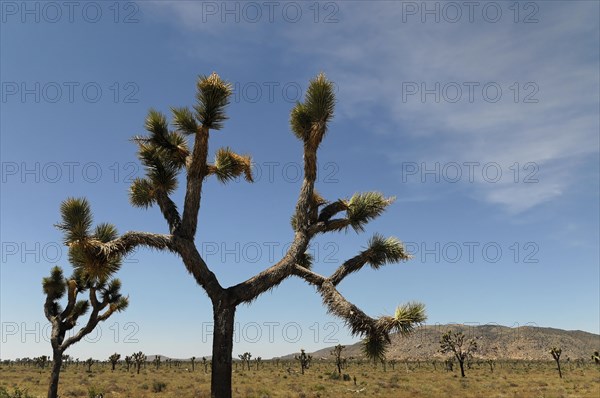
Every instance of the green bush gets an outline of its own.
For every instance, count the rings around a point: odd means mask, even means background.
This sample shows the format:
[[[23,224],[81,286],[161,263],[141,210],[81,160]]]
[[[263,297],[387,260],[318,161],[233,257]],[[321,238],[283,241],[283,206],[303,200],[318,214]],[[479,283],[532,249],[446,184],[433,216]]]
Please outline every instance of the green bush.
[[[0,387],[0,398],[34,398],[33,396],[29,394],[27,388],[22,390],[16,386],[13,393],[11,395],[4,387]]]
[[[153,384],[153,392],[157,393],[160,392],[164,391],[166,388],[166,383],[159,381],[154,381]]]

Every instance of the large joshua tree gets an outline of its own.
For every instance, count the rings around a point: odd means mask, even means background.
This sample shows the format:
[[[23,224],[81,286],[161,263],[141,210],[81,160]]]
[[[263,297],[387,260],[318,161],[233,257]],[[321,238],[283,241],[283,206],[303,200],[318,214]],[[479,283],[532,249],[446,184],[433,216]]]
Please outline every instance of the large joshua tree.
[[[42,279],[43,290],[46,296],[44,307],[45,316],[51,324],[52,330],[50,341],[53,349],[53,366],[48,391],[48,398],[57,398],[58,387],[64,351],[88,334],[101,322],[109,318],[113,313],[122,311],[128,306],[128,298],[120,295],[121,282],[111,277],[121,266],[121,256],[117,255],[106,256],[99,252],[88,252],[87,247],[112,241],[118,236],[115,227],[109,224],[100,224],[92,231],[92,215],[87,201],[82,199],[66,199],[61,206],[62,222],[56,226],[64,232],[64,240],[69,248],[69,259],[74,268],[73,275],[66,279],[60,266],[53,267],[49,276]],[[75,334],[65,339],[66,333],[75,327],[80,318],[91,308],[91,312],[85,325]],[[67,293],[67,304],[65,308],[60,307],[59,301]],[[87,298],[78,301],[78,295],[88,292]]]
[[[198,78],[196,104],[193,108],[172,108],[172,131],[165,115],[155,110],[150,110],[145,121],[147,135],[133,137],[139,148],[138,156],[146,171],[146,177],[134,180],[130,189],[130,200],[133,206],[146,208],[157,205],[168,225],[168,233],[129,232],[108,243],[98,242],[85,248],[91,253],[101,253],[109,258],[124,255],[139,246],[172,251],[180,256],[187,270],[212,301],[214,323],[211,386],[211,397],[231,398],[231,380],[234,316],[238,305],[251,302],[263,293],[279,285],[286,279],[293,276],[301,278],[316,288],[329,312],[344,319],[354,334],[365,337],[370,346],[379,350],[389,342],[389,332],[409,333],[416,324],[425,321],[423,304],[411,303],[399,307],[394,316],[371,318],[340,294],[336,287],[348,276],[368,264],[376,269],[385,264],[407,260],[409,256],[399,239],[373,235],[366,249],[344,263],[329,277],[311,271],[311,257],[306,253],[310,243],[316,235],[352,229],[361,233],[367,223],[381,214],[394,200],[376,192],[354,194],[350,199],[338,199],[328,202],[315,191],[317,172],[317,152],[333,116],[335,101],[333,84],[322,74],[311,80],[304,101],[296,104],[291,111],[290,123],[292,131],[301,142],[304,154],[304,176],[292,218],[293,236],[292,244],[282,258],[253,277],[229,287],[222,286],[198,251],[195,241],[204,182],[211,177],[225,183],[241,176],[252,183],[251,157],[237,154],[228,147],[217,150],[214,161],[209,161],[209,138],[211,133],[222,129],[227,118],[226,111],[233,87],[215,73]],[[185,194],[182,213],[171,198],[178,185],[178,174],[185,173]]]

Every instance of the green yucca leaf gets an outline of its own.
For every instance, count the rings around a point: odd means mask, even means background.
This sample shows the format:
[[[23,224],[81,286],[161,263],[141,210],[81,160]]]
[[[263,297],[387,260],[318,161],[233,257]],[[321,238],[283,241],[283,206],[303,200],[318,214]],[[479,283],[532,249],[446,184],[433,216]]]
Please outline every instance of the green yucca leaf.
[[[246,181],[253,182],[252,173],[252,164],[250,156],[242,156],[235,153],[229,148],[222,148],[217,151],[214,166],[214,173],[220,182],[224,183],[234,179],[242,174],[244,174]]]
[[[383,265],[391,263],[396,263],[403,260],[407,260],[411,257],[406,252],[404,247],[401,241],[394,237],[385,238],[379,234],[375,234],[368,242],[368,249],[364,252],[367,255],[368,261],[372,268],[377,269]]]
[[[371,333],[366,336],[362,343],[362,350],[365,356],[369,359],[375,361],[384,361],[386,356],[387,351],[390,343],[388,335],[377,333]]]
[[[106,223],[101,223],[96,226],[94,234],[94,237],[103,243],[106,243],[115,239],[116,239],[118,235],[116,227],[112,224]]]
[[[62,298],[66,292],[67,288],[66,282],[61,267],[56,266],[51,269],[50,277],[44,277],[42,281],[43,290],[46,295],[52,300],[56,300]]]
[[[215,72],[208,76],[200,76],[197,86],[197,103],[195,107],[197,119],[202,123],[203,127],[216,130],[220,130],[223,126],[223,122],[228,118],[225,112],[225,108],[229,103],[229,98],[232,93],[232,88],[231,84],[221,79]]]
[[[134,206],[139,207],[147,208],[153,205],[154,201],[155,201],[154,192],[152,185],[147,179],[140,178],[136,178],[132,183],[129,192],[130,203]]]
[[[402,335],[407,335],[413,332],[415,327],[423,323],[427,318],[424,304],[415,302],[411,302],[397,307],[393,316],[385,316],[378,319],[377,322],[378,327],[385,333],[389,333],[396,332]]]
[[[119,297],[117,301],[111,304],[114,305],[116,313],[117,312],[121,312],[125,310],[128,306],[129,305],[129,301],[128,297]]]
[[[189,109],[185,107],[177,108],[172,107],[171,109],[173,116],[172,122],[179,132],[190,135],[198,132],[198,125],[192,113]]]
[[[311,126],[311,119],[305,105],[299,102],[297,102],[290,114],[290,122],[291,128],[293,132],[297,138],[303,140],[307,140],[310,132]]]
[[[306,94],[304,105],[312,123],[320,125],[326,125],[327,123],[333,116],[335,105],[335,101],[334,86],[332,82],[328,80],[323,73],[321,73],[310,81]]]
[[[394,198],[385,198],[380,192],[368,192],[366,193],[358,193],[352,196],[352,197],[347,204],[347,216],[350,225],[356,232],[364,231],[364,226],[366,223],[382,214],[385,209],[396,199]]]
[[[72,243],[86,240],[89,234],[89,230],[92,224],[93,220],[91,209],[88,201],[84,198],[69,198],[62,202],[60,209],[62,218],[62,222],[56,225],[63,232],[65,245],[69,245]]]
[[[74,307],[72,313],[71,317],[75,320],[79,317],[85,314],[88,310],[90,306],[89,302],[86,300],[80,300],[76,302]]]

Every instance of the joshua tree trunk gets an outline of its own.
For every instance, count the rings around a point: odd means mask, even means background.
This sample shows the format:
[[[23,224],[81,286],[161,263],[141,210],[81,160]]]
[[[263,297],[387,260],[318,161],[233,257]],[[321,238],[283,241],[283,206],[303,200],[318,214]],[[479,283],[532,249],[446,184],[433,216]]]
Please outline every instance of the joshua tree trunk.
[[[464,360],[461,360],[459,357],[458,359],[461,373],[461,377],[465,378],[464,367]]]
[[[559,378],[562,378],[562,373],[561,369],[560,362],[559,360],[556,360],[558,370],[559,374]]]
[[[48,393],[48,398],[58,398],[58,389],[60,372],[62,364],[62,356],[63,352],[57,349],[53,349],[53,364],[49,388]]]
[[[220,300],[213,305],[214,322],[213,343],[212,371],[211,378],[211,398],[231,398],[232,358],[235,306]]]

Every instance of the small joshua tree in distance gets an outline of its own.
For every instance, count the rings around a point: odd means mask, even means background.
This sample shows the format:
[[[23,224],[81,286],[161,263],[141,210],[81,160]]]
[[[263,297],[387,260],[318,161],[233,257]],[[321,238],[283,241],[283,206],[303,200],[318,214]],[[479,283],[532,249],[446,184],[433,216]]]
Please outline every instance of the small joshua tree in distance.
[[[120,354],[116,353],[115,353],[110,356],[109,357],[109,361],[111,362],[112,368],[111,370],[114,371],[116,365],[120,359]]]
[[[145,362],[147,357],[146,356],[142,351],[132,354],[132,358],[136,365],[137,373],[138,374],[140,373],[140,369],[142,364]]]
[[[562,353],[562,349],[557,347],[552,347],[549,351],[553,358],[557,364],[557,368],[559,373],[559,377],[562,378],[562,373],[560,365],[560,357]]]
[[[462,377],[465,377],[464,366],[464,361],[471,357],[474,352],[477,351],[477,343],[473,338],[465,342],[465,335],[461,332],[454,333],[449,329],[442,337],[440,341],[441,351],[443,353],[451,353],[455,356],[459,363]]]
[[[342,352],[346,347],[342,345],[338,344],[331,350],[330,354],[334,356],[336,365],[338,372],[339,376],[341,376],[342,360],[342,355],[341,357]]]
[[[311,359],[312,361],[312,356],[306,354],[304,349],[301,349],[300,355],[296,356],[295,358],[300,362],[301,368],[301,373],[304,374],[305,369],[308,369],[310,365]]]

